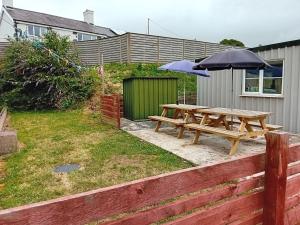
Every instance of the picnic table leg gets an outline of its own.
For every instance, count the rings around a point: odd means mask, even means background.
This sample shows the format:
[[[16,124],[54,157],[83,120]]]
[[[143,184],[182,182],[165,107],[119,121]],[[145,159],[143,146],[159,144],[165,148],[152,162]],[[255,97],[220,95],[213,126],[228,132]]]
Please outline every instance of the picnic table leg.
[[[180,139],[183,137],[184,130],[185,130],[184,126],[182,126],[181,125],[180,130],[178,134],[177,138]]]
[[[189,114],[191,113],[187,113],[187,114],[184,119],[184,122],[187,123],[188,123],[189,120],[191,115]]]
[[[155,129],[155,132],[158,132],[162,122],[160,121],[158,121]]]
[[[162,123],[161,121],[158,121],[155,129],[155,132],[158,132],[160,127]],[[168,108],[163,108],[163,112],[162,112],[161,116],[165,117],[166,116],[168,112]]]
[[[244,132],[246,125],[246,121],[245,123],[244,119],[239,117],[239,119],[241,122],[241,123],[238,130],[240,132]]]
[[[204,115],[200,123],[200,125],[205,125],[206,122],[209,117],[209,115],[208,114],[204,114]]]
[[[177,119],[180,113],[181,113],[179,109],[175,109],[174,115],[173,118],[176,119]]]
[[[193,140],[193,144],[197,144],[199,139],[199,137],[201,133],[199,130],[196,130],[194,139]]]
[[[270,129],[267,128],[266,121],[265,122],[266,118],[264,117],[262,118],[259,119],[259,120],[261,127],[263,130],[267,131]]]
[[[232,142],[232,146],[229,154],[230,156],[234,155],[237,151],[238,146],[240,141],[239,139],[233,139]]]
[[[223,117],[223,122],[226,129],[226,130],[230,130],[230,127],[226,118],[226,116]]]
[[[161,116],[164,117],[166,116],[168,112],[168,108],[163,108],[163,110]]]

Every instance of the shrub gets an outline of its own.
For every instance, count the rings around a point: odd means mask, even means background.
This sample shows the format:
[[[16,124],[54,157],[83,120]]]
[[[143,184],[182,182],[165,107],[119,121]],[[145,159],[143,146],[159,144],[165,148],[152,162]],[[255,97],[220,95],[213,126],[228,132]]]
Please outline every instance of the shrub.
[[[53,108],[64,109],[75,105],[87,99],[92,93],[95,87],[95,82],[97,78],[91,70],[82,70],[80,66],[78,55],[68,37],[60,37],[57,33],[50,31],[43,38],[40,42],[27,40],[10,40],[10,45],[6,50],[5,55],[0,68],[0,103],[16,109],[46,109]]]

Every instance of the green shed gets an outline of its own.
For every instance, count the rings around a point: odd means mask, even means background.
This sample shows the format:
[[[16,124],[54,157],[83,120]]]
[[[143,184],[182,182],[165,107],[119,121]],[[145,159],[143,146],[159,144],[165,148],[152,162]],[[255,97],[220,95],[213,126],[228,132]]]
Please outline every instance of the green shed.
[[[167,104],[176,103],[177,99],[177,78],[171,77],[132,77],[123,80],[123,90],[124,112],[124,117],[131,120],[142,120],[146,119],[151,115],[160,115],[162,110],[160,106],[162,104]]]

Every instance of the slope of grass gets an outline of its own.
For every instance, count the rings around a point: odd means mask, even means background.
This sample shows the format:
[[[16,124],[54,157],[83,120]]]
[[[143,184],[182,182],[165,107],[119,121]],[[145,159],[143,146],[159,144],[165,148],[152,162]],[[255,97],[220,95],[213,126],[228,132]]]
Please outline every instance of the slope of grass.
[[[178,87],[179,95],[183,94],[184,81],[185,83],[187,93],[195,93],[197,90],[196,75],[188,75],[184,73],[181,73],[169,71],[161,71],[157,68],[161,65],[155,64],[125,64],[113,63],[111,64],[106,64],[104,69],[105,73],[105,79],[106,83],[111,83],[116,84],[115,89],[112,91],[115,92],[122,89],[122,79],[134,76],[139,77],[154,77],[169,76],[178,78]]]
[[[0,193],[0,208],[7,208],[54,198],[62,196],[108,186],[136,179],[192,166],[191,164],[157,147],[132,136],[124,132],[100,123],[98,116],[82,110],[63,112],[50,111],[40,112],[16,112],[11,114],[11,126],[17,130],[20,143],[20,151],[5,158],[6,164],[6,176],[0,180],[0,183],[4,183],[4,188]],[[54,173],[53,170],[56,166],[68,163],[77,163],[81,166],[80,170],[65,174]]]

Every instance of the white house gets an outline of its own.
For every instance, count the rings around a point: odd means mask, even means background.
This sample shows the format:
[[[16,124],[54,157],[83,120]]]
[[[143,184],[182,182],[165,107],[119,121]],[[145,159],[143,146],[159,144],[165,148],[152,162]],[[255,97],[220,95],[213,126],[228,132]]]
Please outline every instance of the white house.
[[[32,38],[38,38],[50,29],[60,34],[65,36],[69,36],[71,40],[79,41],[101,39],[101,38],[112,37],[118,35],[112,29],[95,25],[94,24],[94,12],[90,10],[87,10],[83,12],[84,21],[80,21],[72,19],[51,15],[43,13],[26,10],[13,7],[13,0],[2,0],[3,5],[2,6],[0,18],[0,42],[6,42],[8,37],[20,37],[20,36]]]

